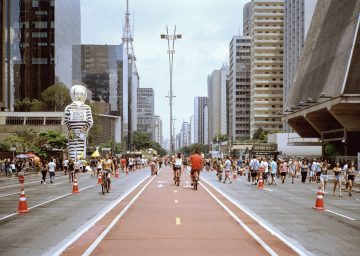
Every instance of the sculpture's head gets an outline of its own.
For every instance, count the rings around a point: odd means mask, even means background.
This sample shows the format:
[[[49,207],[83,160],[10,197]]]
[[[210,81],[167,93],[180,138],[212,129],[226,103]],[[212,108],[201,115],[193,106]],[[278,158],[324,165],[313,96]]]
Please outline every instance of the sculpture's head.
[[[85,103],[85,101],[87,97],[87,90],[85,86],[79,85],[74,85],[71,87],[70,94],[71,98],[74,103]]]

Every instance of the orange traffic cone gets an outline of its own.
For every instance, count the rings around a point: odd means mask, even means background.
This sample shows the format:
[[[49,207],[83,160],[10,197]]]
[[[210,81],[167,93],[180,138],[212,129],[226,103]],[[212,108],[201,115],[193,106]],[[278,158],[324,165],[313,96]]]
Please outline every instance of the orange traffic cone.
[[[324,206],[323,195],[321,186],[319,186],[317,193],[317,197],[315,205],[313,208],[313,209],[320,210],[324,210]]]
[[[22,187],[19,200],[18,211],[16,212],[21,213],[25,213],[29,212],[29,210],[27,206],[27,203],[25,193]]]
[[[74,179],[72,194],[73,193],[79,193],[78,185],[77,180],[77,178]]]
[[[119,178],[119,170],[117,168],[115,171],[115,178]]]
[[[264,187],[264,181],[263,183],[262,173],[260,173],[258,185],[258,189],[263,189]]]
[[[98,176],[98,180],[97,184],[102,184],[102,180],[100,172]]]

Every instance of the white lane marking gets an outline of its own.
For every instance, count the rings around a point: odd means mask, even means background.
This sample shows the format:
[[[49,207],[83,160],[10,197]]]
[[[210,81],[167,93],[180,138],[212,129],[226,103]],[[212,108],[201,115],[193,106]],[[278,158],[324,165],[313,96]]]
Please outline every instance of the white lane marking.
[[[0,197],[1,198],[13,195],[20,194],[20,192],[16,192],[14,193],[2,195]],[[41,188],[35,188],[33,189],[29,189],[24,192],[26,192],[36,190]]]
[[[85,256],[87,256],[91,254],[94,250],[100,243],[104,238],[110,231],[120,219],[127,211],[142,193],[146,188],[154,179],[157,176],[153,176],[144,186],[127,205],[116,217],[110,224],[101,234],[90,246],[82,255]]]
[[[352,218],[344,215],[342,214],[337,213],[333,211],[327,209],[323,209],[326,211],[334,214],[345,218],[350,220],[354,221],[356,220]]]
[[[67,196],[72,195],[72,193],[68,193],[63,195],[52,199],[39,204],[33,206],[28,208],[29,209],[33,209],[37,207],[41,206],[45,204],[47,204],[54,201],[58,200]],[[5,216],[1,218],[0,217],[0,221],[4,220],[18,214],[19,213],[12,213],[12,214]],[[88,186],[84,188],[80,189],[80,191],[82,191],[95,186],[96,185],[92,185]]]
[[[177,193],[177,190],[174,190],[174,193]]]
[[[12,187],[20,186],[19,182],[18,184],[14,184],[5,186],[0,186],[0,189]],[[34,180],[26,182],[26,180],[24,184],[26,186],[28,184],[38,183],[42,180],[40,179],[41,180],[32,181]],[[65,177],[68,177],[66,176],[61,176],[57,178],[60,179]]]
[[[236,221],[241,226],[258,242],[270,255],[274,256],[277,255],[275,256],[279,255],[274,251],[257,235],[242,221],[226,206],[206,187],[201,183],[199,183],[215,200],[218,203],[222,206],[229,215],[233,217]]]
[[[156,186],[159,188],[164,187],[162,186],[164,185],[160,184]]]
[[[1,198],[13,195],[20,194],[20,192],[17,192],[13,193],[2,195],[0,197]],[[44,188],[42,187],[37,187],[39,188],[27,189],[25,192],[36,190]],[[54,186],[60,185],[65,183],[67,182],[65,182],[61,182],[63,183],[58,183],[51,185]]]
[[[271,228],[266,224],[258,218],[254,216],[251,212],[245,209],[244,207],[234,200],[229,196],[221,191],[217,188],[204,179],[202,180],[215,190],[237,207],[248,215],[263,227],[273,235],[275,236],[290,247],[291,248],[297,253],[301,256],[313,255],[305,249],[299,247],[295,245],[291,242],[289,240],[285,235]]]
[[[179,201],[178,200],[174,200],[175,204],[179,203]]]
[[[134,186],[131,189],[116,200],[115,200],[106,208],[83,225],[75,235],[69,239],[62,242],[59,245],[52,249],[48,251],[45,255],[60,255],[72,244],[77,240],[86,232],[92,227],[109,212],[128,196],[130,194],[147,179],[150,177],[148,176],[147,176]]]
[[[266,188],[262,188],[265,190],[271,192],[273,192],[273,190]]]

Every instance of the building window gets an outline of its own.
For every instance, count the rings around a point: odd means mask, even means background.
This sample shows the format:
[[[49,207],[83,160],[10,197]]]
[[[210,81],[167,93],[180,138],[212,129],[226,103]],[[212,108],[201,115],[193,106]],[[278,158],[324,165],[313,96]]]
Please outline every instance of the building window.
[[[33,58],[32,60],[32,64],[48,64],[48,62],[47,58]]]
[[[32,32],[32,38],[47,38],[48,34],[47,36],[47,32]]]
[[[33,0],[32,3],[32,7],[35,8],[39,7],[39,1],[37,0]]]
[[[48,12],[46,11],[35,11],[35,15],[44,16],[48,15]]]
[[[39,28],[37,29],[43,28],[47,28],[47,22],[45,21],[36,21],[38,22],[33,22],[35,28]]]

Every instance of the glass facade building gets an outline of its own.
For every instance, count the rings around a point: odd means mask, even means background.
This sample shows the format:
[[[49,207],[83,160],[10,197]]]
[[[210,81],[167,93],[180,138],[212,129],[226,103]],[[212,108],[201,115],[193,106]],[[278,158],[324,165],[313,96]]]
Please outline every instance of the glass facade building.
[[[81,44],[81,27],[80,0],[1,0],[0,5],[1,15],[0,19],[1,23],[0,29],[1,37],[1,87],[0,102],[2,102],[2,108],[6,110],[13,110],[13,106],[16,99],[22,99],[26,98],[35,99],[40,99],[42,91],[57,82],[65,83],[70,89],[72,82],[71,72],[72,62],[72,45]]]
[[[113,115],[123,116],[123,97],[124,57],[124,49],[122,45],[78,45],[73,47],[73,78],[74,82],[84,83],[91,92],[91,99],[95,101],[102,101],[110,104],[110,110]],[[80,55],[80,62],[78,56]]]

